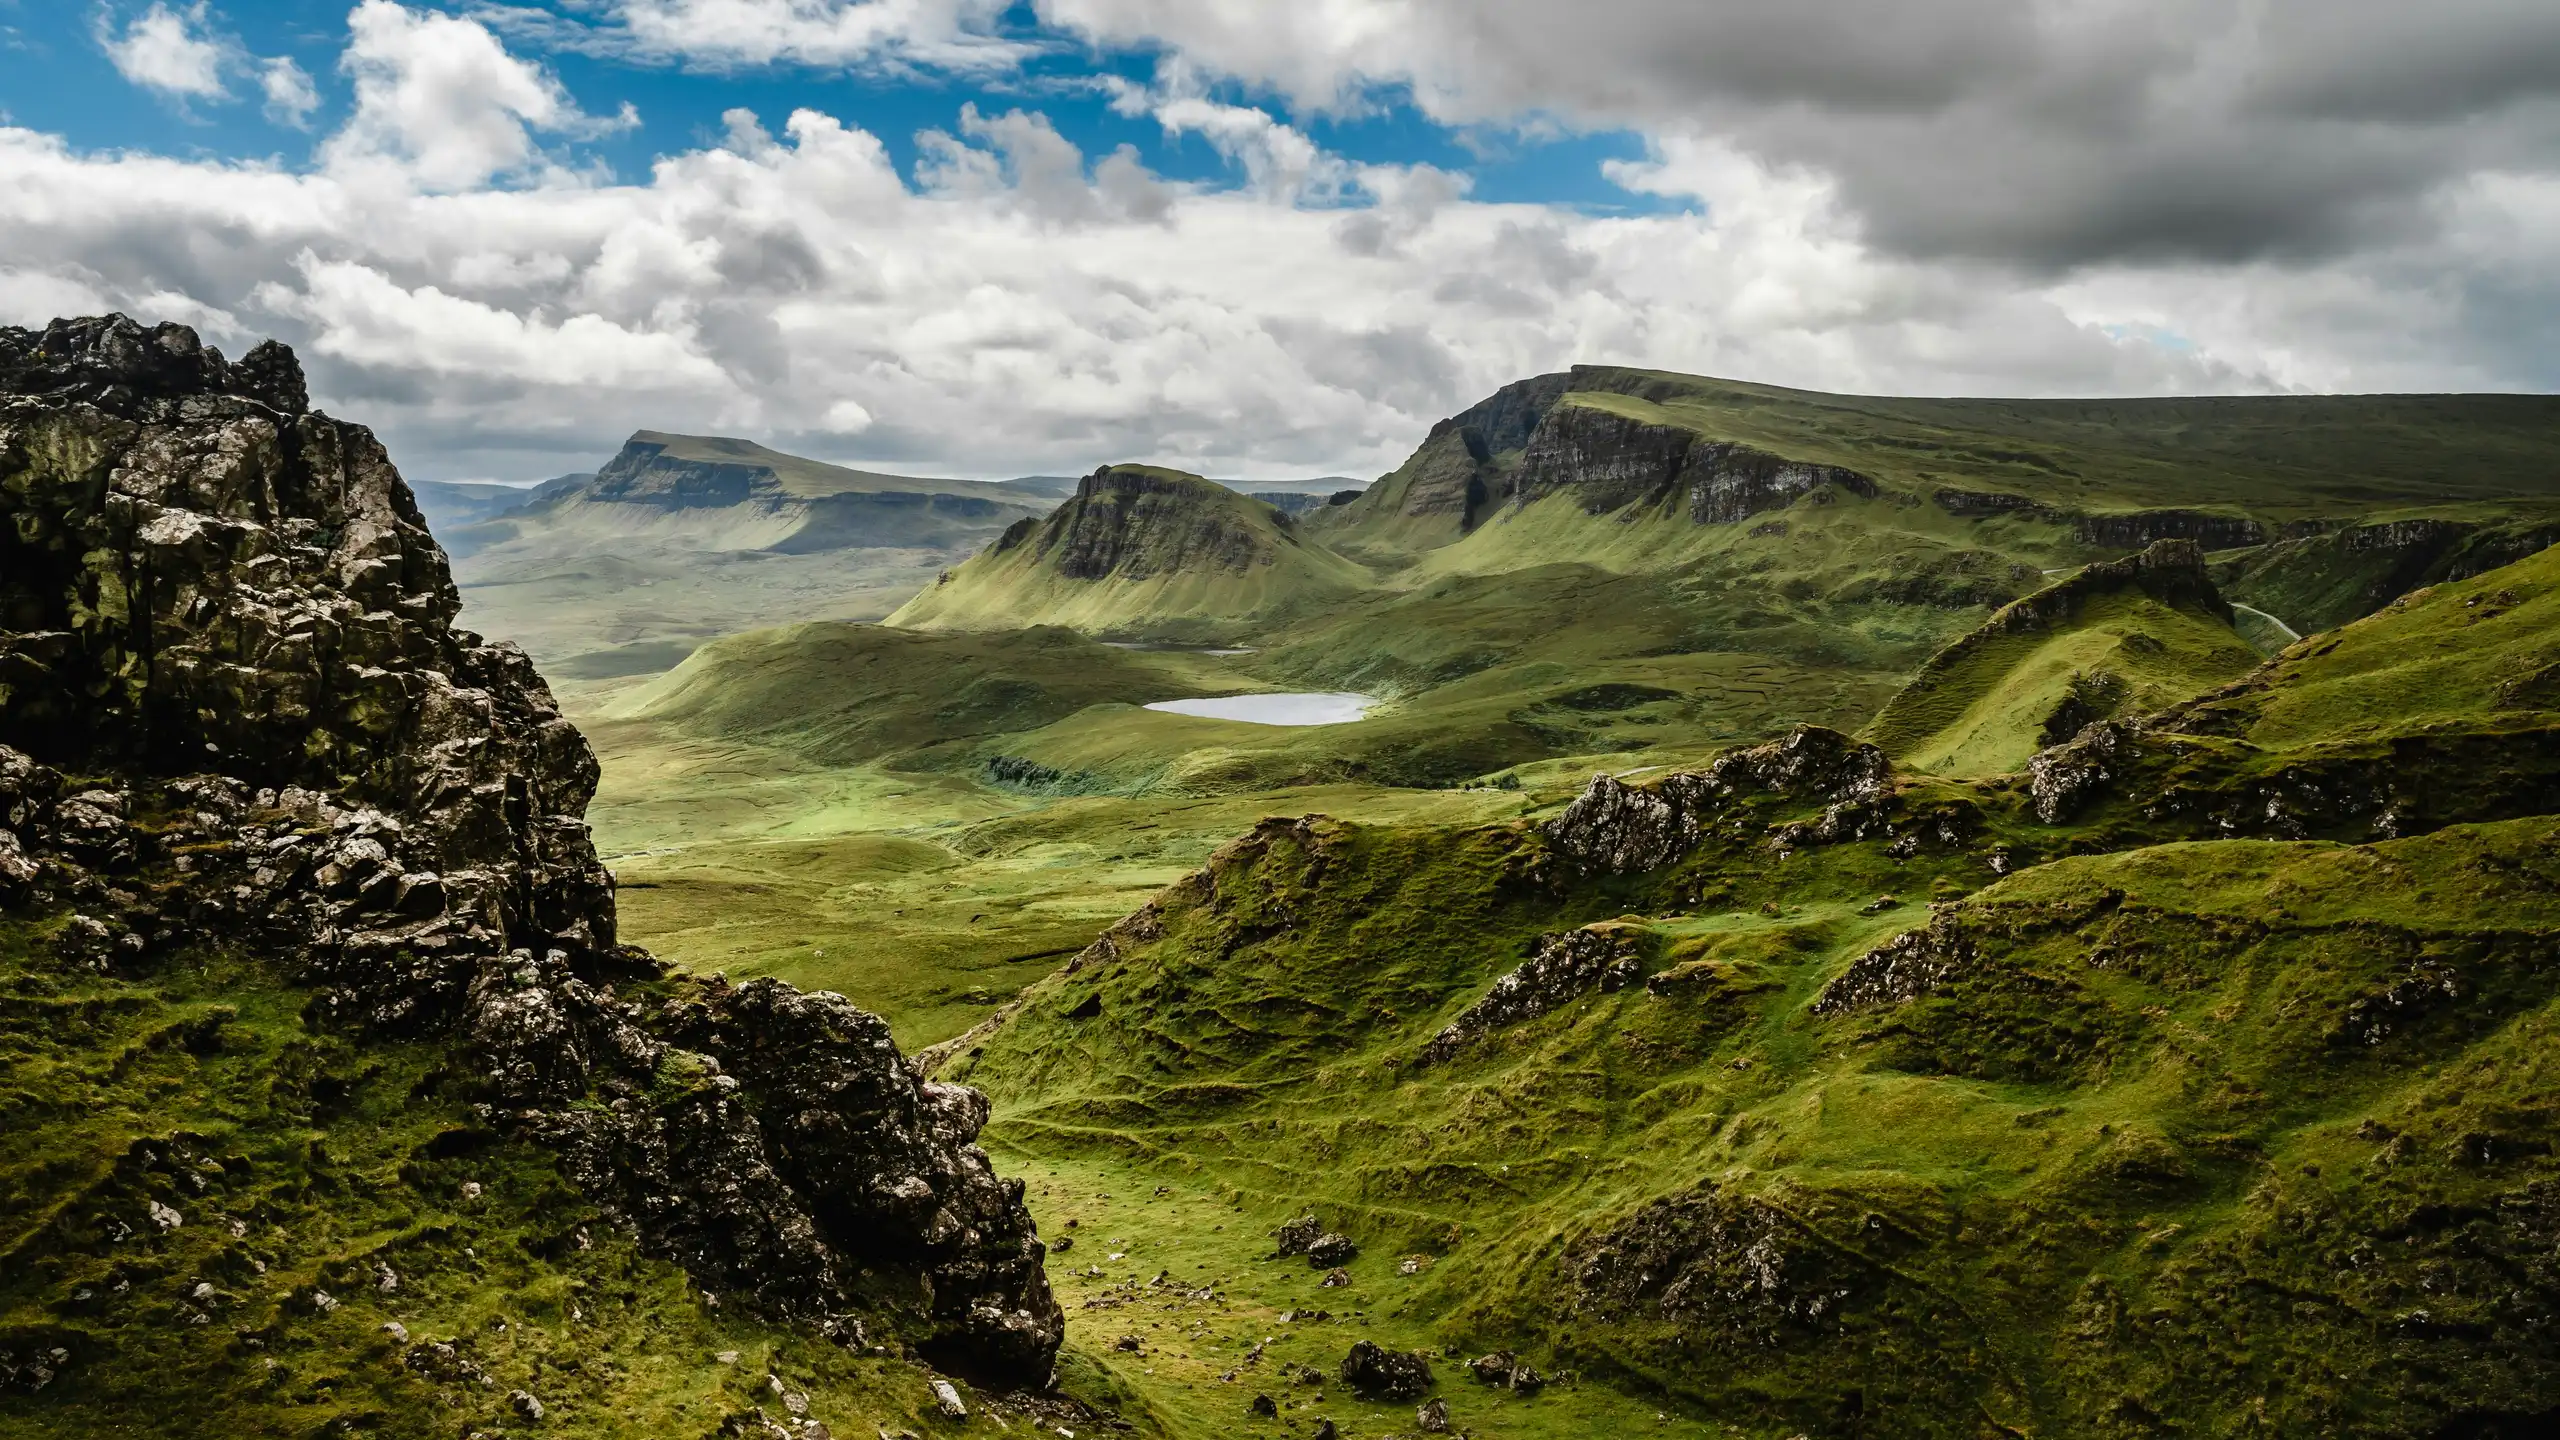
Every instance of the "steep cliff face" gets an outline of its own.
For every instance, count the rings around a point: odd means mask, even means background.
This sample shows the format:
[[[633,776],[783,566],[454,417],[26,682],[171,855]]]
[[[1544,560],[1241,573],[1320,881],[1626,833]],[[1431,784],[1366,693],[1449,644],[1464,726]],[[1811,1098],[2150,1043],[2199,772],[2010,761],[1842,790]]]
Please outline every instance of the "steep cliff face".
[[[835,996],[670,981],[646,954],[616,944],[612,889],[581,817],[598,778],[594,759],[521,652],[453,628],[458,596],[406,487],[369,431],[311,411],[292,355],[271,343],[230,364],[187,331],[110,317],[0,333],[0,858],[0,903],[9,918],[62,924],[64,965],[148,970],[223,945],[259,954],[334,1032],[444,1043],[494,1125],[554,1148],[568,1173],[654,1253],[692,1267],[699,1283],[851,1337],[867,1315],[896,1317],[924,1342],[1020,1381],[1041,1382],[1063,1332],[1018,1184],[1001,1181],[973,1142],[985,1108],[970,1092],[926,1083],[901,1060],[881,1024]]]

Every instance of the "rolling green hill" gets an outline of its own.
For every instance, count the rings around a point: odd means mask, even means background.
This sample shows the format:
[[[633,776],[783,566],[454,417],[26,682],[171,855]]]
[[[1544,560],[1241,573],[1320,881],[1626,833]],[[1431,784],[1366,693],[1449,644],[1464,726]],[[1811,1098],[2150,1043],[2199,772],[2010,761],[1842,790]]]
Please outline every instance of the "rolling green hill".
[[[1361,567],[1303,538],[1285,513],[1196,476],[1149,466],[1125,465],[1100,469],[1081,483],[1075,496],[1042,520],[1017,522],[995,542],[895,612],[888,623],[927,629],[1003,628],[1032,624],[1057,624],[1099,635],[1233,641],[1269,621],[1355,593],[1368,582]]]
[[[2191,542],[2164,541],[2125,561],[2100,562],[1999,611],[1984,625],[1933,657],[1863,733],[1901,764],[1959,774],[1997,774],[2019,769],[2037,751],[2070,738],[2085,726],[2121,711],[2149,713],[2195,696],[2253,670],[2258,657],[2232,628],[2232,613],[2205,573],[2202,555]]]

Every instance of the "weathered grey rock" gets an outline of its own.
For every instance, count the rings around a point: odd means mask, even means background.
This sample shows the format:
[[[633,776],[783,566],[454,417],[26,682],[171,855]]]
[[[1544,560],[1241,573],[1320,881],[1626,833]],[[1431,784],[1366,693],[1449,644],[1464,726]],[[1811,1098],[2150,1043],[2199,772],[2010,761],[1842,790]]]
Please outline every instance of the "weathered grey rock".
[[[1823,727],[1807,725],[1777,741],[1727,752],[1702,770],[1677,772],[1635,787],[1601,775],[1544,830],[1554,847],[1586,866],[1611,873],[1631,873],[1669,866],[1695,847],[1707,822],[1736,800],[1757,794],[1846,805],[1869,805],[1889,794],[1892,765],[1880,749]]]
[[[1493,1032],[1529,1021],[1590,993],[1620,990],[1643,979],[1646,935],[1640,928],[1608,922],[1541,937],[1528,960],[1496,981],[1484,998],[1468,1008],[1424,1046],[1420,1059],[1427,1064],[1442,1063]]]
[[[1775,1204],[1709,1186],[1649,1203],[1587,1244],[1570,1261],[1572,1304],[1577,1311],[1609,1324],[1644,1316],[1676,1322],[1686,1330],[1717,1331],[1756,1343],[1770,1343],[1825,1326],[1868,1281],[1861,1262],[1826,1245]]]
[[[2029,763],[2030,799],[2039,818],[2049,824],[2060,824],[2076,815],[2111,786],[2138,757],[2137,731],[2129,723],[2103,722],[2086,727],[2071,740],[2039,752]]]
[[[1973,943],[1950,914],[1939,913],[1926,925],[1899,935],[1861,956],[1827,986],[1813,1008],[1816,1014],[1839,1014],[1904,1004],[1932,992],[1970,968],[1978,955]]]
[[[1416,1409],[1416,1428],[1423,1433],[1438,1434],[1448,1433],[1451,1428],[1448,1405],[1444,1399],[1435,1398],[1426,1402]]]
[[[1326,1233],[1312,1241],[1305,1252],[1311,1268],[1330,1269],[1346,1264],[1358,1254],[1358,1245],[1348,1237],[1338,1233]]]

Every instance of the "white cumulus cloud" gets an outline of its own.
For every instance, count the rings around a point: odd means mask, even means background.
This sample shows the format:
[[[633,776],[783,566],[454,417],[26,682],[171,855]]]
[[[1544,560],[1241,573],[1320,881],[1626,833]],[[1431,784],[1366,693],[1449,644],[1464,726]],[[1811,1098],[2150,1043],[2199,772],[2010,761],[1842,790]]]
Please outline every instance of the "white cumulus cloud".
[[[575,139],[599,126],[550,74],[478,19],[379,0],[355,5],[344,63],[356,104],[311,168],[74,149],[56,136],[0,127],[0,321],[112,307],[197,324],[226,347],[271,334],[301,347],[323,403],[382,429],[412,474],[540,476],[595,463],[635,427],[748,434],[849,462],[965,474],[1073,473],[1104,461],[1149,459],[1227,475],[1374,473],[1396,464],[1431,424],[1512,379],[1578,362],[1626,363],[1834,390],[1913,393],[2107,394],[2237,390],[2530,388],[2559,382],[2548,330],[2560,306],[2560,180],[2526,167],[2449,180],[2426,191],[2420,220],[2358,243],[2209,263],[2166,251],[2090,256],[2063,267],[1896,243],[1853,174],[1706,126],[1666,126],[1612,176],[1631,191],[1679,202],[1657,214],[1604,214],[1480,199],[1454,171],[1348,164],[1283,116],[1169,80],[1123,92],[1134,113],[1222,145],[1247,181],[1228,188],[1167,181],[1128,149],[1092,156],[1027,101],[1014,108],[958,106],[903,174],[879,137],[819,110],[725,114],[721,128],[618,180],[577,159]],[[1281,40],[1331,14],[1354,36],[1395,15],[1346,0],[1314,0],[1269,23]],[[2307,79],[2293,84],[2301,105],[2343,104]]]
[[[120,75],[132,83],[178,99],[220,99],[228,92],[222,75],[230,60],[230,49],[211,35],[206,6],[203,2],[173,8],[163,0],[155,0],[148,8],[128,21],[120,31],[105,27],[101,42]]]

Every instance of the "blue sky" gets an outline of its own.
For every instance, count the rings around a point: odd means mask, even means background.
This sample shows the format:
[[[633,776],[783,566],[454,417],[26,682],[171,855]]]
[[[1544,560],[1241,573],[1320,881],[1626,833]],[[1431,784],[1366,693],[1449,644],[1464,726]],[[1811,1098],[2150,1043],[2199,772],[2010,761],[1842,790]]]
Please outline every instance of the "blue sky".
[[[1141,459],[1248,478],[1383,471],[1443,418],[1511,380],[1577,363],[1630,364],[1844,392],[2013,395],[2555,388],[2560,371],[2560,8],[2541,0],[2262,0],[2251,6],[2079,6],[2007,0],[1111,0],[0,0],[0,324],[111,309],[190,325],[234,351],[271,335],[296,346],[324,405],[377,426],[419,477],[525,479],[592,465],[638,426],[739,434],[849,463],[994,477]]]
[[[1132,145],[1156,174],[1210,186],[1239,183],[1238,167],[1197,134],[1170,134],[1150,117],[1115,112],[1102,76],[1145,86],[1156,76],[1161,47],[1102,47],[1043,28],[1027,6],[1017,6],[1002,20],[1003,31],[1042,48],[1030,64],[998,74],[968,74],[920,66],[714,65],[596,55],[571,44],[543,44],[536,16],[591,20],[594,7],[518,5],[502,30],[554,71],[585,112],[607,116],[632,106],[638,126],[559,144],[565,158],[604,165],[623,178],[643,176],[654,157],[716,138],[727,110],[747,106],[775,125],[796,108],[819,109],[879,135],[903,169],[912,173],[919,131],[953,128],[964,103],[990,113],[1035,109],[1090,155]],[[314,142],[346,117],[352,93],[336,62],[347,38],[347,0],[237,0],[208,7],[206,31],[234,40],[251,56],[292,58],[312,82],[321,103],[297,125],[270,116],[249,86],[227,101],[138,93],[109,58],[107,45],[149,7],[129,1],[84,6],[73,0],[0,0],[8,41],[0,53],[0,101],[10,122],[65,137],[76,146],[310,163]],[[1609,180],[1604,165],[1645,157],[1645,137],[1626,128],[1578,129],[1539,115],[1513,123],[1451,126],[1423,114],[1399,87],[1381,85],[1350,106],[1291,114],[1301,130],[1327,150],[1357,162],[1431,165],[1469,176],[1476,200],[1560,205],[1591,213],[1654,213],[1688,207],[1691,200],[1627,190]],[[1203,88],[1223,103],[1291,108],[1267,89],[1224,79]],[[446,5],[456,13],[489,15],[486,6]]]

